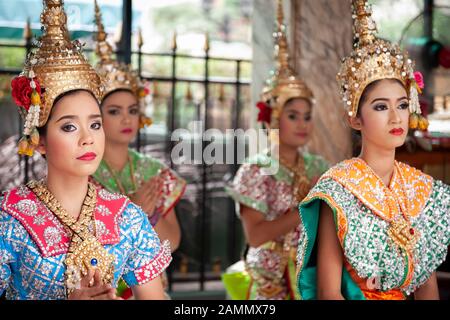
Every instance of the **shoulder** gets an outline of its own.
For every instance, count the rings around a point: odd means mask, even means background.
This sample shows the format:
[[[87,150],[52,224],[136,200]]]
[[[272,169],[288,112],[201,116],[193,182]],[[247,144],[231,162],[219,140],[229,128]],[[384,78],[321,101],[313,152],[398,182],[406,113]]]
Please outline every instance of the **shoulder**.
[[[360,171],[360,168],[358,168],[357,162],[354,161],[354,159],[348,159],[342,161],[331,167],[324,173],[324,178],[327,177],[331,177],[344,174],[346,172],[356,172]]]
[[[342,183],[342,179],[347,176],[346,175],[351,165],[347,160],[339,163],[325,171],[314,186],[310,191],[307,196],[302,202],[303,204],[310,203],[312,200],[317,199],[323,200],[329,203],[331,202],[337,204],[338,202],[342,203],[341,199],[345,202],[353,202],[354,198],[349,190],[347,190],[344,183]]]
[[[307,169],[309,168],[321,174],[325,172],[326,170],[330,168],[330,165],[322,156],[307,152],[303,152],[304,162],[305,160],[305,166]]]
[[[403,176],[407,181],[405,182],[410,182],[416,180],[422,181],[423,182],[427,184],[432,184],[434,180],[431,176],[424,173],[422,171],[407,164],[402,162],[396,162],[398,166],[398,167],[401,171]]]
[[[266,153],[264,152],[262,153],[258,153],[250,157],[248,157],[240,167],[238,171],[242,174],[247,173],[251,173],[252,175],[256,174],[257,175],[264,175],[264,171],[273,167],[278,167],[278,161]]]
[[[267,167],[271,165],[271,164],[274,160],[272,157],[265,152],[261,152],[249,157],[245,160],[244,164],[253,165],[259,167]]]
[[[167,167],[164,163],[157,159],[148,155],[138,152],[135,150],[129,149],[129,154],[131,158],[135,163],[142,164],[150,165],[158,168]]]
[[[234,179],[234,183],[242,184],[242,183],[246,184],[247,183],[254,183],[257,179],[259,183],[260,182],[264,181],[269,176],[264,174],[264,171],[265,167],[255,163],[245,162],[247,163],[242,164],[239,168]]]
[[[22,225],[19,220],[18,220],[6,211],[0,206],[0,239],[4,241],[8,241],[13,239],[18,240],[24,240],[29,238],[28,233]],[[3,203],[4,199],[4,196],[0,196],[0,203]]]
[[[137,205],[132,202],[129,202],[122,213],[120,222],[123,224],[128,225],[143,225],[141,224],[148,220],[146,213],[143,211],[141,207]]]

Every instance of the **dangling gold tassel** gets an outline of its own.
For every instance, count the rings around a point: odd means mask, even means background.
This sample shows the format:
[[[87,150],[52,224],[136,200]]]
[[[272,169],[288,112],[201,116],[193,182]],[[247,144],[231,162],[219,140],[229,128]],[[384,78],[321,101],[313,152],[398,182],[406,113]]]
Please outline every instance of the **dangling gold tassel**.
[[[418,114],[414,112],[415,113],[411,113],[409,117],[409,128],[414,130],[418,128],[419,122],[419,116]]]

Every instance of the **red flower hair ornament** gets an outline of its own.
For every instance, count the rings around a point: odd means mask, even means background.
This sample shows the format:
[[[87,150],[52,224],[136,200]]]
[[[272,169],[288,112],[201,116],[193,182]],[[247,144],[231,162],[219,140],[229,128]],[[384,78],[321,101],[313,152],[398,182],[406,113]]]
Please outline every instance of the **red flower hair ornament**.
[[[269,124],[270,124],[271,120],[272,109],[268,103],[261,101],[259,101],[256,106],[259,110],[257,118],[258,123],[259,122],[263,122]]]

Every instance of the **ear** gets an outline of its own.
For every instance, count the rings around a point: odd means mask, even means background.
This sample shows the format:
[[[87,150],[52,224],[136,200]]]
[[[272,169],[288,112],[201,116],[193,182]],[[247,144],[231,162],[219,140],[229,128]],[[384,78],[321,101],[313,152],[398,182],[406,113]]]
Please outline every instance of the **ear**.
[[[36,146],[36,151],[38,151],[41,155],[45,155],[46,153],[46,141],[45,137],[41,136],[39,138],[39,143],[37,147]]]
[[[355,130],[360,131],[362,127],[362,122],[360,117],[352,117],[348,116],[348,122],[351,128],[353,128]]]

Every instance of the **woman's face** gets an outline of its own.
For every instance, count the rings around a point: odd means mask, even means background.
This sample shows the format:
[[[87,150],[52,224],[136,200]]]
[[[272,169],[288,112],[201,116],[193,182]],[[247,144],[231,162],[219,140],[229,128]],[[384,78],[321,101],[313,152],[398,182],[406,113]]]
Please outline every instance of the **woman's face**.
[[[309,140],[313,129],[312,120],[312,110],[310,103],[304,99],[297,98],[288,101],[285,105],[280,115],[279,125],[280,129],[279,131],[280,143],[289,146],[298,148],[305,145]]]
[[[136,136],[139,129],[139,108],[137,99],[131,92],[122,90],[113,93],[106,97],[102,104],[102,108],[103,124],[107,143],[122,144],[129,144]]]
[[[38,151],[45,155],[48,164],[49,170],[54,170],[61,174],[73,176],[89,176],[95,172],[103,156],[105,137],[103,132],[101,115],[99,106],[95,98],[89,93],[85,91],[77,91],[61,98],[54,106],[50,117],[47,123],[46,133],[41,137]]]
[[[363,146],[367,148],[371,145],[378,148],[389,149],[394,149],[404,144],[408,130],[409,120],[409,103],[405,89],[401,83],[395,80],[386,79],[377,83],[371,88],[363,102],[360,105],[360,116],[352,119],[350,121],[353,128],[361,131]]]

